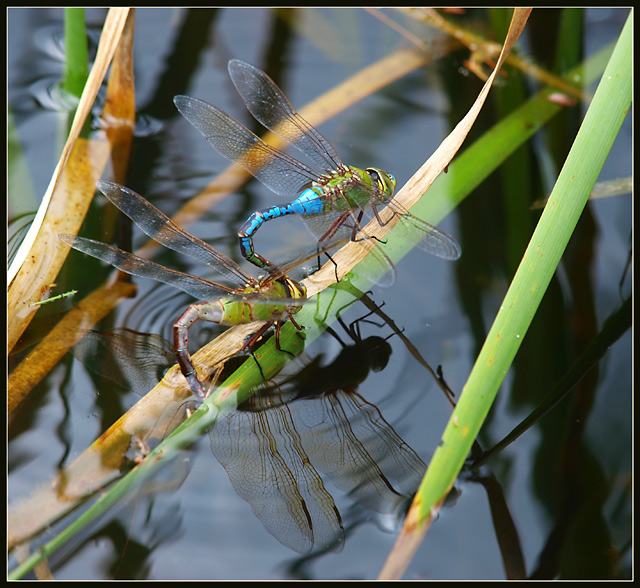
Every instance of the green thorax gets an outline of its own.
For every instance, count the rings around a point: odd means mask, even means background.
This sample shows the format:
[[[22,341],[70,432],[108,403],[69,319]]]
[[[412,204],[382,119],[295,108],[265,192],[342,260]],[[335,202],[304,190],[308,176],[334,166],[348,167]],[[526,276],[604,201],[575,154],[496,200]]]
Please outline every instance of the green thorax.
[[[294,314],[300,310],[300,305],[289,306],[287,300],[295,301],[306,300],[306,287],[302,284],[285,276],[278,279],[265,281],[258,287],[248,287],[242,291],[238,291],[237,295],[246,296],[246,300],[228,300],[222,299],[218,301],[222,309],[222,317],[218,324],[229,325],[247,324],[255,321],[270,320],[287,312]],[[265,297],[273,298],[273,303],[268,302]],[[257,298],[252,301],[252,294]]]
[[[346,167],[340,172],[336,172],[331,176],[326,176],[313,187],[322,189],[322,196],[326,201],[326,206],[331,209],[340,211],[357,208],[363,208],[371,202],[372,191],[384,201],[388,201],[393,195],[396,185],[396,180],[394,176],[377,168],[367,168],[363,170],[356,167]]]

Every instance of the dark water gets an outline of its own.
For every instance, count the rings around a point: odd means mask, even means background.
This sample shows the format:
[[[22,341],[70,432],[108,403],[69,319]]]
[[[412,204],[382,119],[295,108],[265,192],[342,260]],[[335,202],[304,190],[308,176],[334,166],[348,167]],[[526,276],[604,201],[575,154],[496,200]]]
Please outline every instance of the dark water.
[[[177,468],[165,475],[173,491],[140,493],[88,529],[48,560],[55,579],[147,578],[152,579],[373,579],[377,575],[397,536],[397,513],[416,486],[439,440],[452,408],[433,379],[396,334],[388,339],[391,355],[385,369],[369,373],[357,389],[340,368],[341,344],[327,333],[304,352],[327,370],[311,373],[312,382],[334,379],[334,395],[300,399],[271,410],[244,410],[224,437],[231,445],[212,454],[209,437],[200,440]],[[505,535],[504,519],[492,518],[492,507],[513,519],[528,576],[575,578],[631,577],[631,336],[628,330],[564,401],[527,433],[493,457],[475,478],[465,473],[407,570],[405,579],[478,579],[506,577],[498,537]],[[135,58],[138,119],[129,185],[170,216],[227,165],[176,112],[171,97],[182,92],[209,101],[257,131],[227,76],[226,63],[231,58],[244,59],[270,72],[297,108],[404,43],[398,35],[362,10],[334,9],[277,12],[264,9],[141,9],[137,10]],[[496,172],[439,226],[460,241],[464,254],[457,263],[445,262],[416,250],[401,261],[393,288],[373,288],[371,296],[433,367],[441,365],[448,385],[459,394],[503,297],[539,213],[528,212],[528,227],[509,227],[508,202],[522,195],[523,185],[513,188]],[[628,269],[631,229],[631,203],[629,194],[590,202],[479,438],[489,448],[525,418],[564,375],[630,293]],[[395,173],[400,186],[422,164],[472,102],[481,85],[463,69],[464,51],[396,82],[321,126],[345,161],[361,167],[375,165]],[[88,372],[81,362],[68,357],[54,369],[12,420],[9,435],[9,503],[29,494],[35,485],[49,482],[137,399]],[[48,89],[62,75],[62,9],[9,9],[8,98],[28,172],[9,194],[10,219],[37,208],[58,156],[65,118]],[[282,432],[292,424],[312,463],[306,498],[317,538],[315,551],[303,557],[277,540],[287,538],[300,551],[310,541],[273,527],[286,516],[269,514],[280,499],[270,487],[263,495],[227,463],[233,443],[253,439],[255,429],[267,428],[284,456],[294,442]],[[104,328],[125,327],[170,338],[171,325],[191,298],[140,279],[138,296],[121,304],[104,323]],[[280,200],[255,181],[214,208],[188,230],[235,256],[235,231],[250,213]],[[617,38],[627,16],[627,9],[597,9],[584,12],[584,55],[589,55]],[[528,192],[532,201],[549,193],[559,170],[546,137],[537,137],[528,155],[535,171]],[[534,12],[523,50],[543,64],[556,40],[557,11]],[[372,459],[355,462],[368,475],[376,462],[382,474],[362,484],[354,470],[336,472],[337,455],[324,451],[336,438],[367,449]],[[286,252],[304,230],[295,219],[264,226],[257,240],[265,252]],[[628,116],[599,180],[630,176],[631,120]],[[76,257],[82,265],[82,287],[72,280],[63,286],[91,292],[109,272]],[[395,331],[378,316],[358,323],[361,337],[389,337]],[[45,317],[24,336],[37,341],[69,301],[39,312]],[[180,270],[197,271],[188,260],[164,253],[157,259]],[[389,479],[396,493],[373,499],[367,488]],[[217,328],[203,327],[193,333],[193,349],[218,333]],[[370,312],[357,302],[343,313],[347,325]],[[104,11],[87,11],[93,39],[97,39]],[[340,537],[344,528],[343,550],[330,552],[317,546]],[[577,128],[570,112],[559,124],[572,138]],[[398,446],[404,467],[382,465]],[[493,113],[490,99],[477,126],[490,126]],[[309,381],[288,388],[290,395],[309,394]],[[465,20],[468,26],[486,26],[479,11]],[[242,448],[242,457],[259,455],[262,449],[252,444]],[[88,226],[98,232],[101,211],[98,206]],[[336,333],[346,344],[354,341],[336,324]],[[282,459],[295,470],[296,452]],[[508,79],[491,93],[507,91]],[[504,496],[505,509],[495,507],[499,496]],[[134,246],[145,242],[135,231]]]

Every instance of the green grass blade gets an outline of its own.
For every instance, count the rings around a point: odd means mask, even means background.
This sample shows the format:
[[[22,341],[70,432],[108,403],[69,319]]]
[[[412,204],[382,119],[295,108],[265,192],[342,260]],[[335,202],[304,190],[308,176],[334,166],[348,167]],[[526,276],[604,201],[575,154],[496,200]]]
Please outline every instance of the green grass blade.
[[[65,75],[63,83],[63,88],[70,93],[79,98],[84,88],[89,73],[87,38],[85,22],[84,8],[80,7],[66,7],[64,14],[65,46],[66,52]]]
[[[434,455],[412,506],[397,548],[403,551],[401,565],[395,560],[395,549],[381,574],[381,578],[400,577],[410,555],[417,547],[426,529],[425,522],[431,520],[454,483],[517,352],[576,225],[631,104],[632,62],[632,28],[630,16],[626,23],[544,211],[464,388],[456,408],[443,434],[441,443]]]
[[[490,449],[485,451],[480,459],[473,463],[473,468],[481,465],[514,441],[532,427],[571,393],[575,387],[585,375],[602,360],[609,350],[632,326],[632,304],[631,297],[628,297],[619,308],[614,311],[605,321],[601,330],[581,355],[571,366],[560,380],[553,387],[547,396],[541,400],[534,410],[500,441]]]

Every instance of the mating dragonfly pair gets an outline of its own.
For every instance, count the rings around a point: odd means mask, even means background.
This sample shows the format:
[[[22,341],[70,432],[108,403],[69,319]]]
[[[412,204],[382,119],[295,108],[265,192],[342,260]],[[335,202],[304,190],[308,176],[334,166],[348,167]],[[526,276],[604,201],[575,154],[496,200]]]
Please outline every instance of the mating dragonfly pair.
[[[294,200],[253,213],[238,232],[241,253],[249,262],[268,271],[267,277],[259,280],[249,275],[223,253],[179,227],[141,196],[122,186],[101,180],[97,185],[104,195],[150,237],[164,246],[197,259],[238,287],[234,288],[168,268],[100,242],[70,235],[60,235],[61,240],[73,248],[97,258],[129,274],[151,278],[179,288],[202,301],[189,306],[174,324],[174,350],[182,372],[194,394],[202,400],[207,393],[197,374],[188,350],[188,330],[195,321],[202,320],[228,325],[245,324],[256,321],[266,321],[265,325],[246,342],[243,348],[250,349],[271,326],[275,326],[278,350],[280,325],[288,319],[300,330],[293,316],[306,300],[306,287],[288,276],[288,272],[305,261],[349,241],[373,246],[370,254],[387,273],[393,275],[393,264],[364,227],[372,217],[382,224],[379,210],[386,205],[407,233],[421,235],[418,247],[445,259],[456,260],[460,255],[460,247],[453,238],[411,214],[392,199],[396,184],[395,176],[376,168],[361,169],[345,165],[332,145],[294,109],[282,92],[266,73],[243,61],[231,60],[228,66],[231,79],[252,115],[262,124],[305,154],[321,173],[267,144],[233,118],[214,106],[188,96],[175,96],[174,101],[178,109],[222,156],[239,164],[275,193]],[[319,241],[313,255],[303,255],[283,265],[272,263],[254,250],[253,236],[265,221],[290,214],[300,215]]]

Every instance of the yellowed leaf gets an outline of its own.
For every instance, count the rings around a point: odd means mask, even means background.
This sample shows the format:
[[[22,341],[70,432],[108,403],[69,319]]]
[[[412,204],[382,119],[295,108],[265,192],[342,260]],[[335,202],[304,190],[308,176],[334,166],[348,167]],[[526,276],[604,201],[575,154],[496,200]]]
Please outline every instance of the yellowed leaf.
[[[120,173],[124,173],[129,155],[135,115],[135,106],[133,96],[133,72],[131,60],[133,17],[127,20],[128,10],[118,9],[108,14],[95,61],[77,110],[67,143],[50,184],[51,196],[45,208],[46,196],[38,214],[47,209],[39,224],[35,220],[32,229],[39,228],[30,245],[29,255],[23,260],[8,293],[8,348],[12,349],[37,311],[37,305],[46,289],[54,283],[70,249],[57,239],[59,233],[77,234],[82,224],[95,192],[95,183],[102,175],[111,155],[116,154]],[[39,345],[37,355],[31,354],[14,370],[9,381],[9,412],[22,401],[32,386],[39,382],[66,352],[61,346],[62,342],[75,343],[75,322],[63,320]],[[79,137],[79,133],[89,113],[117,46],[116,61],[110,79],[105,110],[107,120],[116,121],[113,125],[107,124],[106,134],[110,141],[103,136],[89,140]],[[103,301],[92,301],[96,309],[103,309],[106,303],[116,304],[121,297],[106,296]],[[124,27],[123,44],[117,45]],[[62,332],[64,328],[70,328],[70,333]],[[110,306],[99,318],[111,310]]]
[[[110,148],[106,140],[88,140],[79,138],[74,144],[66,166],[57,182],[45,216],[34,241],[32,242],[28,256],[24,259],[8,293],[8,348],[12,349],[30,322],[38,308],[31,305],[40,300],[44,288],[55,282],[58,274],[68,254],[69,248],[58,241],[57,234],[68,232],[77,232],[83,221],[91,201],[86,195],[94,193],[96,180],[100,177],[108,161]]]
[[[24,262],[29,256],[33,257],[32,246],[39,232],[50,204],[51,199],[71,153],[89,114],[113,56],[122,30],[125,24],[129,10],[128,8],[111,8],[107,16],[100,41],[97,56],[88,78],[75,114],[70,132],[63,150],[35,219],[28,233],[20,247],[8,271],[8,283],[12,284]]]

